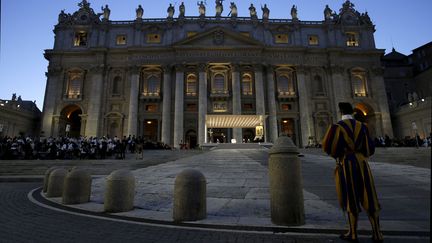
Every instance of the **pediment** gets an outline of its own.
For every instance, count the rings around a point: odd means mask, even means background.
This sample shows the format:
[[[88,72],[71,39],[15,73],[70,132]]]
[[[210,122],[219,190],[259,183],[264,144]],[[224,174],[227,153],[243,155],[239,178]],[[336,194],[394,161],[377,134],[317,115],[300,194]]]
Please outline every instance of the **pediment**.
[[[193,36],[191,36],[172,45],[175,47],[237,47],[264,47],[263,43],[260,42],[250,37],[242,35],[241,33],[235,32],[221,27],[217,27],[206,31]]]

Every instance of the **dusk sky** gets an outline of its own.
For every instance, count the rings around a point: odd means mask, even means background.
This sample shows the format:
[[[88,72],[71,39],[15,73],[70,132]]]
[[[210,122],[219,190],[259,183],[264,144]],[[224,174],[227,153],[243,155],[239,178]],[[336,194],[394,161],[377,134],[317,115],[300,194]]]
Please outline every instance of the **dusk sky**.
[[[42,111],[46,80],[45,74],[48,63],[43,56],[44,50],[53,48],[54,36],[52,31],[58,19],[58,15],[63,8],[66,13],[72,13],[78,9],[79,0],[1,0],[1,43],[0,66],[0,99],[10,99],[13,93],[21,94],[23,100],[35,100],[38,106]],[[432,0],[416,0],[412,1],[400,0],[353,0],[356,9],[360,12],[368,11],[369,15],[376,26],[375,39],[377,48],[386,50],[387,54],[393,46],[398,51],[404,54],[410,54],[411,50],[432,41],[431,13],[432,7]],[[236,1],[240,16],[249,16],[248,6],[252,3],[259,9],[260,5],[266,3],[270,10],[270,18],[290,18],[290,9],[293,4],[297,5],[299,20],[322,20],[324,7],[327,3],[330,8],[338,12],[345,0],[326,0],[322,1],[312,0],[280,0],[256,1],[230,0],[224,2],[224,8],[223,17],[229,13],[229,1]],[[144,9],[144,18],[155,18],[166,17],[166,9],[170,3],[176,3],[176,17],[178,13],[178,6],[181,1],[176,2],[167,0],[150,1],[138,0],[90,0],[91,6],[97,12],[101,12],[101,6],[107,4],[111,10],[110,20],[133,20],[135,16],[135,9],[140,3]],[[197,1],[185,0],[186,16],[198,16]],[[214,0],[207,0],[207,15],[214,16]],[[258,11],[260,18],[262,13]]]

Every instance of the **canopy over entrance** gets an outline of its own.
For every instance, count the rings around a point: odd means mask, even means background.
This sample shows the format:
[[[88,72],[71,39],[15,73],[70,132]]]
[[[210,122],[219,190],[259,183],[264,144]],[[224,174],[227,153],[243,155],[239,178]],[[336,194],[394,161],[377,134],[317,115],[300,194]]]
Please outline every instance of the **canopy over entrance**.
[[[267,116],[265,115],[206,115],[206,124],[207,128],[254,128],[261,125],[261,126],[264,125],[265,120]]]

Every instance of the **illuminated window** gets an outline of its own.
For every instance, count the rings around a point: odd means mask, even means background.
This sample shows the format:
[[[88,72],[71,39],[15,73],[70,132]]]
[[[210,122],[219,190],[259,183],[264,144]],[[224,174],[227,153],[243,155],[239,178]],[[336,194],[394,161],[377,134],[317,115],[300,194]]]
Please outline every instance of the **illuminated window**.
[[[116,45],[126,45],[126,36],[124,35],[118,35],[116,38]]]
[[[120,95],[122,91],[122,78],[118,76],[116,76],[113,80],[112,90],[112,94],[115,95]]]
[[[160,78],[161,80],[160,72],[155,72],[157,71],[154,72],[144,73],[144,79],[142,95],[145,96],[159,96],[160,90]]]
[[[346,35],[346,45],[349,47],[355,47],[359,46],[358,35],[357,33],[353,32],[347,32]]]
[[[277,34],[274,36],[275,42],[275,43],[282,44],[287,44],[288,42],[288,34]]]
[[[355,70],[351,72],[351,76],[353,92],[354,96],[359,97],[366,97],[367,95],[367,84],[366,73],[363,71]]]
[[[293,72],[286,72],[279,74],[277,79],[278,89],[279,95],[286,96],[293,96],[297,93],[295,93],[294,81]]]
[[[157,112],[158,106],[155,104],[149,104],[151,105],[146,105],[145,108],[146,111],[151,112]]]
[[[160,34],[156,34],[152,33],[154,34],[147,34],[147,43],[161,43],[161,36]]]
[[[70,99],[76,99],[80,98],[81,92],[82,83],[83,79],[83,73],[80,71],[72,71],[68,73],[68,81],[67,86],[66,97]]]
[[[319,40],[318,36],[314,35],[310,35],[308,39],[308,41],[309,45],[314,46],[319,45]]]
[[[189,96],[196,96],[197,86],[197,77],[193,74],[191,74],[187,76],[186,85],[186,95]]]
[[[83,46],[87,46],[87,32],[84,31],[80,31],[75,33],[74,42],[74,46],[79,47]]]
[[[281,104],[281,110],[284,111],[288,111],[292,109],[292,105],[290,104]]]
[[[159,78],[155,76],[151,76],[148,80],[148,84],[147,91],[150,93],[154,94],[159,93]]]
[[[197,35],[197,32],[187,32],[187,37],[191,37]]]
[[[245,95],[251,95],[253,94],[252,87],[252,78],[250,74],[244,74],[242,78],[242,94]]]
[[[213,112],[226,112],[227,110],[227,102],[213,102]]]

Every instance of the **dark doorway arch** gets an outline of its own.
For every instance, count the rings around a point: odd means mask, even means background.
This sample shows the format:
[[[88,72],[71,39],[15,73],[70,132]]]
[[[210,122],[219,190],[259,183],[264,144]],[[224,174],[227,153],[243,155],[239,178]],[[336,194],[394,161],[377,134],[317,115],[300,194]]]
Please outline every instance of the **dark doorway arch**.
[[[371,138],[373,138],[377,137],[377,133],[376,122],[377,121],[375,113],[372,107],[369,105],[365,103],[359,103],[355,105],[354,112],[354,118],[359,121],[364,123],[367,124]]]
[[[188,130],[185,135],[186,140],[186,144],[188,144],[191,149],[195,148],[197,145],[197,138],[196,131],[194,130]]]
[[[59,135],[63,136],[74,137],[78,137],[80,136],[81,128],[81,119],[82,109],[77,105],[68,105],[61,111],[59,123]]]

